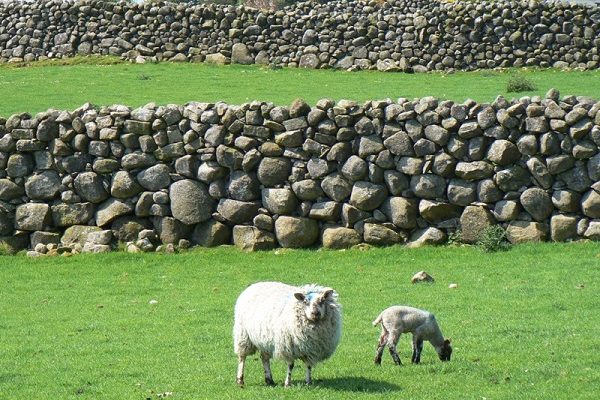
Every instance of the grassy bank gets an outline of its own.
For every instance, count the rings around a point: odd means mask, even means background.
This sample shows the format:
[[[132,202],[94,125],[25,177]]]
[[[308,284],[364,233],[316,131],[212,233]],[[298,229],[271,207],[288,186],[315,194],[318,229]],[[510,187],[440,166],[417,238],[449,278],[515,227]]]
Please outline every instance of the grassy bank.
[[[174,399],[236,398],[368,399],[372,398],[489,399],[596,398],[600,390],[600,339],[596,333],[600,322],[600,245],[596,243],[522,245],[505,252],[489,254],[467,247],[408,249],[398,247],[365,251],[280,251],[246,254],[230,248],[199,250],[173,255],[116,253],[100,255],[31,259],[23,257],[0,257],[0,398],[39,399],[155,399],[168,394]],[[295,372],[294,387],[286,390],[281,386],[286,368],[281,361],[272,365],[277,387],[264,387],[260,363],[255,356],[247,362],[246,389],[235,387],[236,358],[232,350],[231,331],[235,298],[248,284],[261,280],[277,280],[293,283],[318,282],[336,288],[344,308],[344,333],[339,347],[333,358],[314,369],[315,386],[308,388],[301,384],[303,374],[300,367]],[[394,367],[387,351],[379,369],[371,363],[379,331],[370,324],[379,312],[390,304],[409,304],[434,311],[443,331],[455,343],[452,362],[440,363],[432,347],[425,343],[421,365],[410,365],[410,339],[403,336],[398,349],[405,365]],[[434,284],[410,285],[411,274],[424,269],[437,278]],[[448,289],[449,283],[458,283],[458,289]]]
[[[17,112],[35,113],[50,108],[73,109],[87,102],[99,105],[124,104],[136,107],[153,101],[160,104],[175,103],[182,104],[189,101],[215,102],[220,100],[233,104],[256,100],[269,101],[282,105],[289,104],[293,99],[301,97],[313,104],[320,98],[364,100],[388,98],[433,96],[462,102],[467,98],[488,102],[502,94],[509,98],[527,95],[544,95],[550,87],[558,88],[562,93],[597,97],[600,92],[600,71],[521,70],[417,74],[368,72],[350,72],[327,70],[277,69],[255,66],[215,66],[200,64],[174,64],[168,63],[139,65],[119,62],[114,59],[94,59],[65,62],[69,65],[56,65],[56,62],[34,64],[28,67],[0,66],[0,115],[5,117]],[[524,77],[535,85],[536,90],[522,93],[506,93],[507,81],[516,74]]]

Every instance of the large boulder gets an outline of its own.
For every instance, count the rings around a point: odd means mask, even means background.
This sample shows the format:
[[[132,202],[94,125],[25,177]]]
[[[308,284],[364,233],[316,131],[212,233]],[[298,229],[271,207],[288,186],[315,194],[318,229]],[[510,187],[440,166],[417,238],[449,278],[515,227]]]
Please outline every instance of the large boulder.
[[[246,202],[230,199],[221,199],[217,207],[217,212],[225,219],[235,224],[250,223],[258,213],[260,206],[260,202]]]
[[[158,164],[141,171],[137,176],[137,180],[140,185],[144,188],[151,191],[157,191],[164,188],[168,187],[170,183],[170,170],[168,166],[164,164]]]
[[[389,197],[382,203],[381,210],[392,223],[399,228],[406,229],[413,229],[417,224],[417,206],[414,200],[401,197]]]
[[[85,203],[63,204],[58,204],[51,207],[54,226],[59,227],[65,227],[75,225],[82,225],[87,224],[89,220],[93,218],[95,209],[94,204],[87,202]]]
[[[544,190],[540,188],[528,188],[521,194],[520,199],[521,204],[526,211],[537,221],[541,222],[546,220],[552,213],[553,209],[553,204],[550,195]]]
[[[190,225],[196,224],[208,220],[211,216],[215,207],[215,202],[210,195],[205,184],[194,180],[185,179],[176,182],[171,185],[169,189],[170,206],[173,217],[185,224]]]
[[[473,244],[478,242],[481,238],[486,228],[487,228],[496,222],[490,211],[481,206],[466,206],[460,218],[461,236],[461,240],[464,242]]]
[[[359,233],[355,230],[350,228],[340,227],[330,227],[323,230],[322,237],[322,243],[323,247],[331,249],[345,249],[361,243],[361,237]]]
[[[251,201],[259,199],[261,194],[260,187],[260,183],[255,174],[242,171],[231,171],[228,187],[229,196],[233,199],[243,201]]]
[[[350,199],[350,204],[364,211],[371,211],[379,207],[386,198],[387,196],[387,188],[384,186],[365,181],[358,181],[353,186]]]
[[[526,242],[536,242],[543,241],[547,238],[548,226],[538,222],[518,221],[512,221],[508,226],[506,230],[506,236],[510,243],[516,244]]]
[[[292,190],[286,188],[278,189],[267,188],[262,190],[262,205],[273,214],[280,214],[284,215],[293,213],[297,206],[297,200]]]
[[[133,176],[129,172],[125,171],[117,171],[113,176],[111,184],[111,196],[115,198],[123,199],[127,199],[134,196],[143,191],[143,188],[138,184]]]
[[[33,200],[50,200],[56,197],[60,190],[61,184],[61,179],[56,171],[51,170],[47,170],[32,176],[26,180],[25,187],[25,191],[28,197]]]
[[[28,203],[17,206],[15,213],[15,227],[17,230],[36,231],[44,230],[42,229],[50,223],[50,208],[48,204],[42,203]]]
[[[248,48],[245,44],[241,43],[236,43],[232,46],[231,55],[231,62],[237,64],[242,64],[246,65],[254,63],[254,59],[250,53]]]
[[[269,250],[275,247],[276,241],[274,234],[252,226],[237,225],[233,227],[233,243],[239,248],[246,251],[250,251]]]
[[[382,246],[388,246],[403,242],[402,236],[397,232],[383,225],[379,224],[369,223],[365,223],[363,236],[365,242],[373,245]]]
[[[273,187],[277,185],[282,184],[287,180],[291,169],[291,164],[289,159],[280,157],[264,157],[260,163],[257,172],[258,180],[266,187]]]
[[[197,245],[204,247],[212,247],[230,243],[231,233],[231,229],[226,225],[213,219],[209,220],[196,225],[191,236],[191,243]]]
[[[82,172],[77,175],[74,180],[74,187],[77,194],[83,199],[92,203],[100,203],[107,199],[109,195],[105,188],[103,178],[95,172]]]
[[[314,220],[307,218],[300,217],[280,216],[275,222],[275,234],[280,246],[288,248],[300,248],[312,246],[318,239],[319,235],[319,230],[318,223]]]
[[[433,174],[424,174],[422,175],[411,176],[410,187],[413,193],[418,197],[428,199],[444,198],[446,190],[446,184],[444,178]]]
[[[321,183],[321,187],[327,196],[333,200],[339,202],[345,200],[351,194],[353,187],[351,183],[347,180],[339,173],[336,172],[326,176]]]

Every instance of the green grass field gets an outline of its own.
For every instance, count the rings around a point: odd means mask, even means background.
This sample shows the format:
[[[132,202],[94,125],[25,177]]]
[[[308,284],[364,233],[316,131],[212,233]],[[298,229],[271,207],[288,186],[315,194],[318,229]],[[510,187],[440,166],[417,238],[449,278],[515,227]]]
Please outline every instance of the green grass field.
[[[491,102],[498,94],[510,98],[528,95],[543,95],[552,87],[558,88],[561,93],[597,97],[600,92],[600,71],[520,70],[414,74],[371,72],[349,72],[328,70],[274,69],[256,66],[214,66],[202,64],[177,64],[167,63],[139,65],[120,62],[111,58],[76,58],[58,66],[56,62],[46,62],[27,67],[0,65],[0,116],[7,117],[13,113],[22,112],[35,113],[49,109],[74,109],[87,102],[99,105],[124,104],[136,107],[151,102],[162,104],[173,103],[182,104],[189,101],[215,102],[220,101],[237,104],[254,100],[270,101],[282,105],[288,104],[300,96],[313,105],[320,98],[363,100],[390,98],[434,96],[462,102],[468,97],[481,101]],[[506,93],[506,82],[516,74],[523,76],[535,84],[537,89],[532,92]]]
[[[416,249],[397,247],[364,251],[277,251],[246,254],[230,248],[196,250],[174,255],[133,255],[121,253],[51,258],[0,257],[0,399],[156,399],[169,395],[172,399],[237,398],[369,399],[373,398],[438,399],[596,399],[600,393],[600,295],[600,243],[518,245],[506,252],[488,254],[472,247],[440,247]],[[272,365],[278,387],[265,387],[258,357],[252,357],[247,364],[245,389],[235,387],[236,358],[232,349],[233,306],[237,296],[248,284],[262,280],[277,280],[297,284],[315,281],[336,288],[344,308],[343,340],[332,358],[314,370],[315,386],[304,387],[301,367],[295,371],[294,388],[282,388],[286,366],[280,361]],[[410,338],[402,337],[399,348],[404,365],[395,367],[386,351],[381,368],[371,364],[379,331],[370,324],[382,309],[393,304],[408,304],[434,311],[445,335],[452,337],[454,350],[452,362],[440,363],[432,347],[426,342],[421,365],[410,365]],[[424,269],[437,279],[435,284],[410,285],[412,274]],[[448,289],[449,283],[458,283],[458,289]]]

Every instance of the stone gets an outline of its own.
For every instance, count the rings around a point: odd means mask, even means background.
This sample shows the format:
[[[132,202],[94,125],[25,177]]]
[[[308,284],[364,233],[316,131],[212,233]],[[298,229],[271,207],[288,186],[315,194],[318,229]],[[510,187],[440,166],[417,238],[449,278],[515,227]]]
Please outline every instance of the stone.
[[[361,235],[354,229],[342,227],[328,227],[323,230],[322,237],[322,244],[324,248],[333,249],[347,249],[352,247],[361,243]]]
[[[353,186],[350,198],[350,204],[364,211],[371,211],[379,207],[386,198],[387,196],[387,190],[385,186],[375,184],[365,181],[358,181]]]
[[[335,173],[328,175],[323,179],[321,183],[321,187],[327,196],[333,200],[340,202],[345,200],[351,194],[353,189],[353,185],[349,182],[339,173],[335,172]]]
[[[9,201],[20,197],[26,193],[23,187],[19,185],[8,179],[0,179],[0,200],[5,201]]]
[[[578,212],[580,209],[581,199],[581,195],[576,192],[568,190],[557,190],[552,193],[552,202],[555,208],[562,212]]]
[[[254,59],[250,53],[249,49],[245,44],[241,43],[236,43],[232,46],[231,53],[231,62],[237,64],[249,65],[254,63]]]
[[[600,219],[600,183],[596,183],[592,189],[584,194],[581,201],[581,208],[585,216],[592,218]]]
[[[57,196],[60,190],[61,180],[57,172],[50,170],[28,177],[25,184],[25,192],[28,197],[33,200],[52,200]]]
[[[111,229],[116,240],[122,242],[130,242],[135,241],[143,230],[149,229],[151,225],[147,219],[145,219],[129,216],[115,218],[111,225]]]
[[[506,230],[506,236],[508,241],[513,244],[528,242],[538,242],[546,240],[548,228],[547,225],[539,222],[519,221],[512,221],[508,226]]]
[[[212,247],[227,244],[230,242],[231,236],[231,229],[226,225],[213,219],[209,220],[196,225],[191,236],[191,241],[194,245],[198,245],[204,247]]]
[[[167,165],[163,164],[158,164],[143,170],[137,174],[136,178],[139,184],[145,189],[151,191],[157,191],[164,188],[168,187],[170,183],[170,169]]]
[[[322,221],[335,222],[340,219],[341,203],[330,201],[324,201],[326,202],[314,203],[310,209],[309,214],[309,218]]]
[[[411,283],[415,284],[416,283],[420,283],[424,282],[431,283],[435,282],[435,279],[425,271],[420,271],[413,275],[411,279]]]
[[[447,238],[445,233],[439,229],[432,227],[422,229],[418,229],[412,233],[406,247],[415,248],[430,245],[436,245],[443,244]]]
[[[521,158],[521,154],[518,149],[516,145],[511,142],[507,140],[495,140],[490,146],[487,153],[487,159],[492,162],[498,165],[503,166],[507,166],[516,162]]]
[[[448,184],[447,191],[447,196],[450,203],[455,204],[461,206],[466,206],[474,202],[477,198],[477,185],[476,183],[458,179],[451,179]]]
[[[15,214],[15,229],[29,231],[40,231],[45,229],[43,228],[50,223],[50,208],[48,204],[40,203],[26,203],[16,207]]]
[[[324,195],[324,193],[321,187],[317,181],[310,179],[306,179],[292,183],[292,189],[298,198],[303,201],[312,201],[316,200]]]
[[[284,215],[293,213],[297,206],[297,200],[292,190],[285,188],[279,189],[267,188],[262,190],[262,205],[273,214],[280,214]]]
[[[526,164],[530,173],[539,186],[545,189],[549,189],[552,185],[554,181],[553,177],[549,173],[548,169],[544,163],[543,160],[538,157],[532,157],[527,160]]]
[[[378,246],[388,246],[400,243],[403,241],[403,238],[395,231],[391,229],[380,224],[365,223],[363,236],[366,243]]]
[[[99,205],[95,215],[96,225],[100,227],[103,227],[107,225],[117,218],[124,215],[132,214],[135,208],[130,204],[118,199],[114,198],[110,198]]]
[[[550,216],[553,210],[553,206],[551,198],[545,190],[538,188],[527,188],[521,195],[519,199],[523,207],[536,221],[543,222]]]
[[[154,219],[154,226],[158,234],[160,241],[164,244],[176,244],[182,239],[186,239],[189,235],[192,227],[183,223],[175,218],[166,216],[164,217]]]
[[[277,185],[282,184],[288,179],[291,169],[291,164],[288,159],[279,157],[264,157],[260,163],[257,172],[257,176],[260,182],[266,187],[273,187]]]
[[[559,215],[553,215],[550,221],[550,237],[552,241],[558,242],[562,242],[570,240],[573,240],[577,238],[577,223],[578,221],[576,217],[557,214]]]
[[[259,202],[246,202],[230,199],[221,199],[217,207],[217,212],[225,219],[235,224],[250,223],[258,213],[260,206]]]
[[[386,215],[387,219],[393,223],[397,227],[403,229],[412,229],[416,227],[417,223],[417,206],[414,200],[401,197],[389,197],[383,201],[381,208],[382,212]]]
[[[88,223],[88,221],[94,217],[95,207],[93,203],[85,202],[87,203],[63,204],[59,204],[51,206],[53,224],[57,227],[65,227],[75,225],[84,225]]]
[[[591,221],[588,226],[583,235],[586,239],[594,240],[596,241],[600,241],[600,221]]]
[[[273,249],[276,245],[276,240],[274,234],[269,232],[263,231],[253,226],[234,225],[233,230],[233,243],[242,250],[247,251],[256,251]]]
[[[139,185],[135,179],[129,172],[125,171],[118,171],[113,175],[111,185],[110,192],[112,197],[122,199],[127,199],[134,196],[143,191],[143,188]]]
[[[403,132],[398,132],[384,140],[383,144],[392,154],[402,156],[410,156],[414,155],[413,144],[410,138],[407,133]]]
[[[88,235],[92,232],[101,231],[102,229],[97,226],[90,226],[76,225],[70,227],[65,230],[60,240],[61,244],[65,246],[72,246],[76,244],[83,245],[87,240]]]
[[[101,203],[109,197],[109,193],[106,191],[103,178],[95,172],[84,172],[77,174],[74,180],[74,188],[77,194],[83,199],[92,203]]]
[[[518,216],[521,211],[520,203],[516,201],[512,200],[501,200],[495,204],[493,212],[495,219],[502,222],[515,220]]]
[[[302,248],[311,246],[318,240],[319,234],[319,228],[316,221],[308,218],[284,216],[280,216],[275,222],[275,235],[281,247],[288,248]]]
[[[200,182],[188,179],[183,179],[172,184],[169,188],[170,207],[173,217],[185,224],[190,225],[196,224],[207,220],[210,218],[215,207],[215,202],[210,196],[207,188],[205,184]]]
[[[30,234],[30,243],[31,243],[30,247],[34,249],[41,245],[41,246],[45,247],[50,244],[58,245],[60,242],[60,234],[56,232],[37,231]]]
[[[493,176],[494,170],[492,164],[486,161],[475,161],[471,162],[458,162],[456,166],[455,172],[456,176],[462,179],[471,181],[475,180],[479,180],[489,178]]]
[[[99,245],[109,245],[113,239],[112,230],[101,230],[99,231],[93,231],[88,234],[86,241],[88,243]]]
[[[446,185],[444,178],[433,174],[424,174],[422,175],[415,175],[411,177],[410,188],[417,197],[429,199],[443,198],[445,197]]]
[[[461,207],[446,202],[434,201],[425,199],[419,200],[418,211],[421,217],[430,223],[435,224],[456,219],[461,215]]]
[[[495,220],[492,214],[486,208],[479,206],[466,206],[460,218],[461,237],[461,241],[471,244],[477,243],[481,238],[486,228],[487,228],[494,224]]]
[[[248,173],[241,171],[232,171],[230,175],[229,183],[227,188],[229,195],[232,199],[243,201],[251,201],[259,199],[261,195],[260,187],[260,183],[254,173]]]
[[[366,162],[361,158],[353,154],[342,166],[341,172],[345,177],[351,181],[358,181],[365,178],[368,171],[368,167]]]

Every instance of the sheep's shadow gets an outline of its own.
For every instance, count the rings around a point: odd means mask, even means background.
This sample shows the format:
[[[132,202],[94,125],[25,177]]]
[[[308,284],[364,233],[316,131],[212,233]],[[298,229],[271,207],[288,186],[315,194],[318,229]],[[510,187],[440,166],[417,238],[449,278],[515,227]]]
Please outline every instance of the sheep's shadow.
[[[314,386],[319,386],[325,388],[341,391],[353,392],[372,393],[382,393],[393,392],[402,390],[401,386],[387,382],[374,380],[363,377],[355,377],[343,377],[326,379],[320,379],[314,382]]]

